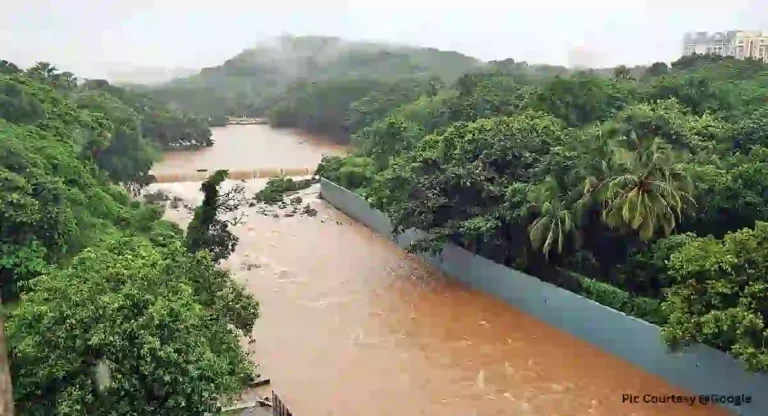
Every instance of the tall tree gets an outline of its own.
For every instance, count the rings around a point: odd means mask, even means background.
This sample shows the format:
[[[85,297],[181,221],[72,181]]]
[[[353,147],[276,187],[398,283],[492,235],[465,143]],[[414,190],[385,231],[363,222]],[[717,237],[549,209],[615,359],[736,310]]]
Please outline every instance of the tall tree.
[[[220,192],[220,186],[226,178],[228,171],[219,169],[202,184],[201,189],[204,195],[203,203],[196,208],[194,216],[188,227],[185,241],[188,252],[194,253],[204,250],[210,253],[215,263],[227,258],[233,253],[239,239],[229,230],[230,226],[238,224],[242,218],[237,215],[227,218],[237,212],[242,202],[242,187],[237,185],[227,192]]]
[[[562,201],[559,188],[555,180],[549,177],[533,189],[530,198],[539,213],[538,217],[529,227],[530,240],[533,247],[542,251],[548,259],[550,252],[554,251],[558,254],[562,253],[565,245],[576,225],[574,215]]]
[[[657,139],[638,140],[633,134],[628,140],[637,147],[632,151],[624,153],[625,173],[613,177],[609,180],[606,195],[606,207],[603,218],[614,227],[631,229],[637,232],[642,240],[650,240],[657,230],[661,230],[664,236],[669,235],[682,217],[685,208],[691,208],[695,203],[690,194],[692,190],[690,182],[680,166],[674,164],[674,156],[669,146]]]

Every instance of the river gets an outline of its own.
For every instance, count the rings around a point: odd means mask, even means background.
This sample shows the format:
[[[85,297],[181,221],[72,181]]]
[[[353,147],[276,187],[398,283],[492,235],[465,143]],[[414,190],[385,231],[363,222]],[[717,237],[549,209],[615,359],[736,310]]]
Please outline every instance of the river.
[[[272,380],[272,386],[295,415],[384,416],[443,415],[447,416],[534,415],[552,416],[597,415],[724,415],[725,411],[711,407],[681,405],[622,404],[622,394],[686,394],[658,378],[535,319],[498,300],[449,279],[417,257],[404,252],[390,240],[351,220],[317,197],[318,186],[300,192],[303,202],[318,210],[318,216],[275,217],[259,213],[258,207],[244,207],[246,222],[234,228],[241,240],[234,255],[224,263],[261,303],[261,315],[254,328],[256,343],[247,347],[260,367],[259,373]],[[173,155],[157,169],[175,169],[189,165],[225,168],[229,151],[232,163],[245,163],[241,142],[255,155],[250,166],[260,163],[294,165],[318,159],[328,148],[291,132],[269,130],[264,126],[238,126],[215,130],[215,148]],[[199,183],[189,182],[152,185],[193,205],[200,203]],[[185,227],[191,217],[189,209],[168,209],[165,217]],[[244,182],[248,195],[264,186],[264,178]],[[288,139],[292,144],[271,142]],[[289,152],[302,148],[295,157]]]
[[[164,153],[162,161],[153,167],[152,172],[156,174],[193,172],[204,169],[211,171],[219,169],[244,170],[278,168],[295,168],[316,167],[323,154],[334,155],[343,155],[346,151],[344,146],[333,144],[322,138],[288,129],[273,129],[267,125],[234,125],[230,126],[212,128],[214,146],[198,150],[181,150]]]

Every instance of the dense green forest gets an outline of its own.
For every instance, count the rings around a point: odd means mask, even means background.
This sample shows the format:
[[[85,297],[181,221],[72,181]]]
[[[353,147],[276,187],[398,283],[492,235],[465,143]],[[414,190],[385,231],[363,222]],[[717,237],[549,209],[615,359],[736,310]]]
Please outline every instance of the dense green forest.
[[[333,37],[311,36],[298,37],[285,36],[244,51],[221,65],[204,69],[197,75],[173,81],[161,87],[147,90],[155,97],[173,103],[186,110],[211,117],[232,116],[262,116],[279,113],[283,117],[275,124],[286,127],[288,120],[295,120],[294,127],[311,127],[344,140],[348,138],[346,127],[341,130],[335,125],[326,132],[308,114],[317,109],[314,104],[321,100],[333,106],[327,111],[344,112],[348,103],[358,99],[367,91],[373,93],[393,87],[381,84],[403,85],[416,82],[426,84],[436,81],[452,83],[465,73],[492,65],[502,66],[532,80],[569,73],[568,69],[560,66],[530,65],[509,60],[492,63],[486,63],[453,51],[348,41]]]
[[[151,90],[153,96],[175,103],[187,110],[209,116],[263,116],[273,100],[278,99],[288,89],[295,89],[294,83],[308,83],[337,79],[374,79],[380,81],[394,81],[404,77],[455,79],[482,62],[455,52],[440,51],[435,49],[386,45],[362,42],[349,42],[338,38],[315,36],[296,37],[284,36],[245,51],[216,67],[204,68],[199,74],[183,79],[176,80],[165,85]]]
[[[227,256],[237,243],[221,216],[218,186],[224,173],[218,173],[201,188],[206,196],[187,235],[174,224],[161,220],[163,209],[132,200],[124,188],[141,184],[159,149],[179,144],[205,145],[211,134],[202,119],[177,113],[144,97],[116,88],[103,81],[88,81],[78,85],[74,76],[43,63],[24,71],[9,62],[0,61],[0,286],[16,408],[18,414],[171,415],[215,412],[221,400],[240,393],[256,371],[240,344],[241,337],[249,335],[258,313],[258,303],[223,270],[216,267],[217,261]]]
[[[438,251],[449,241],[499,263],[514,267],[614,308],[662,326],[665,339],[675,349],[699,341],[733,354],[754,371],[768,371],[768,146],[768,64],[711,56],[683,57],[670,66],[658,62],[640,72],[623,67],[602,71],[527,75],[511,60],[472,71],[442,89],[424,89],[410,103],[388,90],[374,92],[348,106],[346,122],[357,150],[350,157],[327,157],[318,168],[319,174],[361,194],[392,219],[397,231],[415,227],[429,232],[431,237],[411,247],[416,251]]]

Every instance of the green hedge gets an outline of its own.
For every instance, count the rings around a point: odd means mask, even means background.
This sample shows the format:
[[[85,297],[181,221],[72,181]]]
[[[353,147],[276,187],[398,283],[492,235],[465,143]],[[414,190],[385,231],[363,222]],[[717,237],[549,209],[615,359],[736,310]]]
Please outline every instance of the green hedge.
[[[654,299],[641,297],[635,297],[624,291],[611,285],[582,276],[578,276],[582,286],[582,291],[581,295],[605,306],[654,324],[659,325],[666,324],[667,318],[661,309],[660,302]]]

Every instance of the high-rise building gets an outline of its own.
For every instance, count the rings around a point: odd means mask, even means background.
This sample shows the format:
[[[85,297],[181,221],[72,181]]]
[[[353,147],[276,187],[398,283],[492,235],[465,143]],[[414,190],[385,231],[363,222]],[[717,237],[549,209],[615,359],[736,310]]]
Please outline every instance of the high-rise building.
[[[768,62],[768,35],[763,35],[762,31],[729,31],[725,32],[694,32],[685,34],[683,40],[683,55],[690,55],[694,53],[701,54],[714,54],[724,56],[732,56],[739,59],[751,58],[758,59]]]

